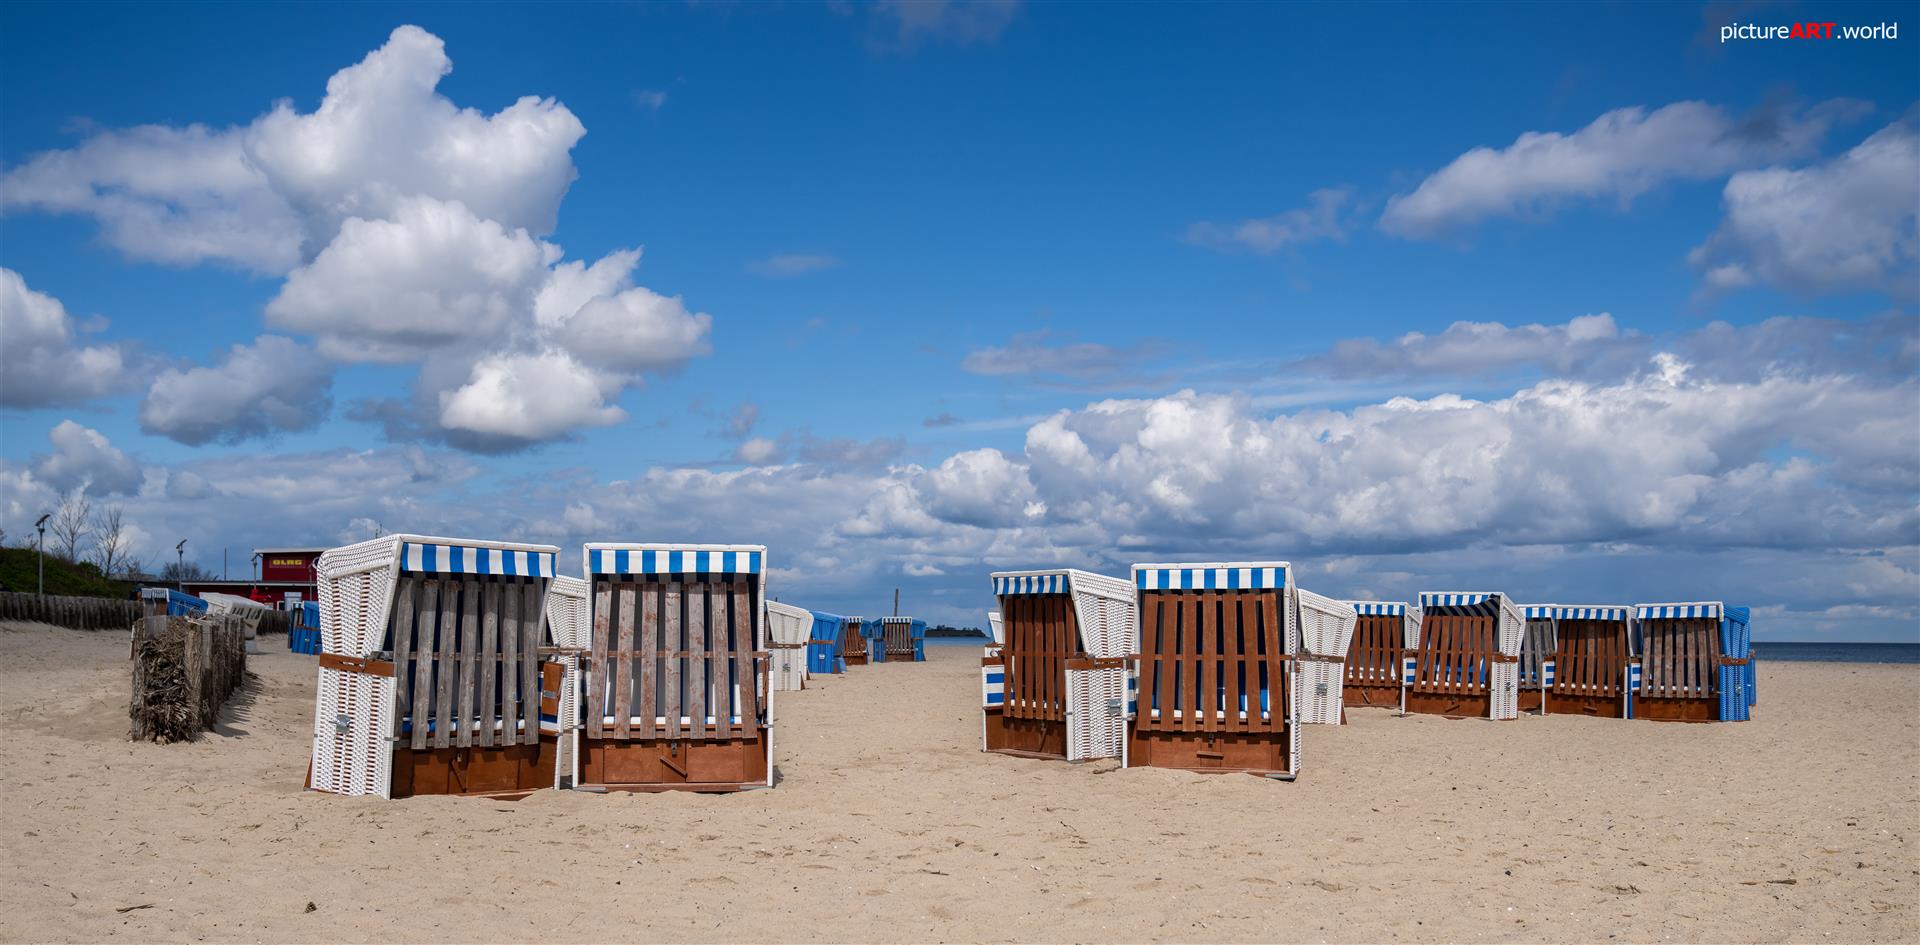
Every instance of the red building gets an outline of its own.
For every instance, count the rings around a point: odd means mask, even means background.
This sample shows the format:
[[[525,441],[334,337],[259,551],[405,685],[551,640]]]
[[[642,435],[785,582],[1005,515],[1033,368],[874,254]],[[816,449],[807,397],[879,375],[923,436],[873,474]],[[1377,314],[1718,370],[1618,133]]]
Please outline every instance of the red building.
[[[207,591],[230,594],[277,606],[295,593],[301,601],[317,600],[317,581],[314,569],[315,561],[327,548],[270,548],[254,550],[259,577],[253,580],[216,580],[183,582],[181,589],[185,593],[197,595]]]

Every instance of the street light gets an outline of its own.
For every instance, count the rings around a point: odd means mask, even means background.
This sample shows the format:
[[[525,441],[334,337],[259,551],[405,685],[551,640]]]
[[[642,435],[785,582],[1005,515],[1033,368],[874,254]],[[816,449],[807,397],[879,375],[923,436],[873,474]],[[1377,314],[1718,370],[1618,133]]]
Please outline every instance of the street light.
[[[38,534],[37,544],[38,560],[38,594],[44,597],[44,536],[45,524],[51,516],[51,512],[43,515],[34,523]]]
[[[184,546],[188,541],[183,538],[176,546],[177,561],[175,579],[177,583],[183,580],[184,576]]]

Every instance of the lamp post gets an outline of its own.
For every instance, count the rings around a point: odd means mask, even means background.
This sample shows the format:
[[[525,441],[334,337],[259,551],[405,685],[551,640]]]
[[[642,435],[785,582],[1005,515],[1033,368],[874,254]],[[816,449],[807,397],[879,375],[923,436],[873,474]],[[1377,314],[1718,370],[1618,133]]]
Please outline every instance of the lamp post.
[[[184,579],[184,546],[188,541],[183,538],[176,546],[177,562],[175,579],[177,584]]]
[[[36,544],[38,561],[38,588],[36,593],[40,596],[44,596],[44,536],[45,524],[51,516],[51,513],[43,514],[34,524],[38,535]]]

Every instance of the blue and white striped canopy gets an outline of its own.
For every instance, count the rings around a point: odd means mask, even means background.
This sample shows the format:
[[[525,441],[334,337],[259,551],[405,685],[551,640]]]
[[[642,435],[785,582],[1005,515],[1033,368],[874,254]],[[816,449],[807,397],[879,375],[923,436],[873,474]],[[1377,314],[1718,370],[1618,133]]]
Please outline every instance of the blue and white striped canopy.
[[[1393,603],[1381,602],[1355,601],[1343,601],[1355,609],[1356,613],[1363,616],[1405,616],[1407,604],[1400,602]]]
[[[1290,564],[1286,562],[1246,562],[1241,563],[1173,564],[1138,564],[1133,566],[1135,587],[1140,590],[1204,590],[1283,589],[1287,586]]]
[[[403,571],[431,573],[456,573],[490,575],[527,576],[550,578],[554,576],[557,551],[525,550],[473,546],[450,543],[408,542],[403,543],[401,565]]]
[[[1643,620],[1650,619],[1703,618],[1717,619],[1721,617],[1723,605],[1721,602],[1693,602],[1689,603],[1659,604],[1638,604],[1638,617]]]
[[[1623,605],[1600,605],[1596,606],[1574,605],[1530,605],[1525,608],[1526,619],[1584,620],[1623,621],[1628,620],[1633,608]]]
[[[1055,594],[1068,593],[1070,582],[1066,571],[1034,571],[1030,572],[996,572],[991,577],[996,596],[1015,594]]]
[[[1420,602],[1423,609],[1442,607],[1469,607],[1479,605],[1501,596],[1498,592],[1421,592]]]
[[[765,546],[667,545],[587,545],[586,552],[589,574],[672,574],[676,573],[745,574],[762,574]]]

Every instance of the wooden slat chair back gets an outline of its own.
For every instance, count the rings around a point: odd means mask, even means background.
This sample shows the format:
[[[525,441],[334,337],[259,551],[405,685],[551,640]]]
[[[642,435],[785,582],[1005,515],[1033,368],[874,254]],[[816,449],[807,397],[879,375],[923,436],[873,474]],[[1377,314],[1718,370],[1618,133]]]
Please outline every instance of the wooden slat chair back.
[[[1632,660],[1632,608],[1625,605],[1570,605],[1551,603],[1525,607],[1529,625],[1543,621],[1553,623],[1553,651],[1547,655],[1552,677],[1546,680],[1546,709],[1552,713],[1570,713],[1607,718],[1624,718],[1626,711],[1626,669]]]
[[[1007,717],[1064,722],[1066,715],[1065,668],[1067,661],[1086,657],[1080,641],[1076,617],[1067,594],[1011,595],[1003,601],[1002,612],[1007,640],[1000,650],[1007,674],[1004,707]]]
[[[886,662],[912,661],[915,654],[912,636],[912,618],[882,618],[882,628]]]
[[[864,618],[856,616],[845,618],[840,629],[840,651],[843,662],[847,665],[868,665],[870,661],[868,639],[863,632]]]
[[[764,547],[752,546],[588,545],[593,619],[584,705],[585,727],[581,783],[615,789],[725,791],[770,784],[768,706],[770,662],[761,619]]]
[[[1134,570],[1139,594],[1138,706],[1132,728],[1129,763],[1207,771],[1241,771],[1291,777],[1298,769],[1292,661],[1298,646],[1288,565],[1281,562],[1250,565],[1136,565]]]
[[[1402,681],[1402,658],[1404,651],[1404,617],[1394,613],[1371,614],[1360,613],[1346,663],[1345,703],[1350,706],[1373,706],[1398,707]]]
[[[595,581],[595,622],[590,661],[599,672],[588,690],[586,717],[591,738],[626,740],[724,740],[751,737],[759,727],[760,664],[765,656],[755,637],[754,592],[749,582],[722,575],[712,580],[649,576],[642,580]]]
[[[541,666],[540,647],[546,642],[542,589],[534,579],[521,577],[443,578],[405,575],[397,583],[389,639],[398,681],[395,735],[414,749],[531,744],[538,742]]]

